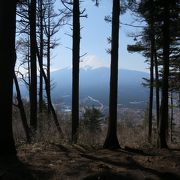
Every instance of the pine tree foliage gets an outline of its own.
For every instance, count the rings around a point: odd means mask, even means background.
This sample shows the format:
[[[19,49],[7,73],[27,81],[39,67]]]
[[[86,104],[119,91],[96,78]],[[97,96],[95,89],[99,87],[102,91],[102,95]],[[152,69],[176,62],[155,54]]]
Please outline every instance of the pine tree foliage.
[[[104,117],[102,112],[97,108],[93,106],[94,107],[86,107],[84,108],[84,112],[82,118],[82,122],[85,128],[87,128],[87,131],[88,129],[90,133],[96,133],[101,131],[101,127],[103,119],[103,117]]]

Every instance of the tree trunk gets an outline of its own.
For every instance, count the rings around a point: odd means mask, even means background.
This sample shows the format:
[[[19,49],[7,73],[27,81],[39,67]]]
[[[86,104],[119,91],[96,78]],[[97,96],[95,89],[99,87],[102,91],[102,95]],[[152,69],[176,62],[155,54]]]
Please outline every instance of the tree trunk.
[[[1,1],[0,10],[0,64],[0,116],[0,151],[0,156],[3,158],[11,158],[16,157],[16,152],[15,145],[13,137],[12,124],[12,107],[13,85],[13,77],[15,61],[15,45],[16,13],[16,1],[14,0],[10,1],[4,0]]]
[[[48,95],[47,93],[47,98],[50,98],[51,96],[51,83],[50,68],[50,51],[51,53],[50,48],[50,37],[48,37],[47,52],[47,78],[48,82],[47,87],[47,91]],[[48,114],[50,114],[51,110],[49,102],[48,105]]]
[[[148,123],[149,121],[148,126],[148,142],[151,143],[152,141],[152,126],[153,110],[153,91],[154,75],[154,54],[155,48],[154,31],[154,15],[153,8],[154,4],[153,0],[151,0],[150,19],[150,47],[151,45],[150,50],[150,86],[149,103],[149,110]]]
[[[48,103],[50,107],[51,112],[52,112],[54,122],[61,137],[63,138],[63,132],[60,126],[56,113],[51,100],[51,96],[47,96]],[[41,66],[40,70],[44,79],[46,92],[48,94],[50,94],[50,92],[48,92],[48,80],[43,68]],[[37,44],[36,45],[36,51],[39,63],[41,62],[39,61],[40,57]]]
[[[26,137],[27,143],[30,143],[31,142],[31,138],[30,134],[31,134],[29,126],[28,126],[26,114],[22,100],[21,95],[21,94],[17,78],[15,73],[15,71],[13,76],[15,84],[17,96],[18,103],[18,107],[20,111],[22,123],[25,133]]]
[[[167,148],[167,141],[166,136],[167,138],[168,123],[168,119],[169,115],[168,110],[168,99],[169,81],[169,57],[170,39],[170,34],[169,30],[170,18],[169,1],[167,0],[166,0],[164,2],[164,9],[163,22],[164,20],[163,29],[163,65],[162,90],[161,109],[161,114],[160,125],[159,144],[160,142],[159,147],[162,148]]]
[[[174,107],[173,98],[173,93],[171,90],[171,115],[170,126],[171,130],[170,128],[171,136],[170,135],[171,139],[171,144],[173,141],[173,127],[174,113],[174,109],[173,105]]]
[[[148,123],[148,142],[151,143],[152,141],[152,120],[153,114],[152,116],[153,112],[153,87],[154,77],[154,73],[153,69],[154,65],[153,66],[154,62],[153,48],[154,46],[152,40],[151,41],[151,55],[150,70],[150,85],[149,100],[149,108]]]
[[[73,55],[72,59],[73,63],[72,82],[72,143],[77,143],[78,137],[79,119],[79,70],[80,52],[80,13],[79,0],[74,0],[73,3]]]
[[[39,22],[40,20],[40,62],[41,63],[38,65],[43,67],[43,50],[44,46],[43,33],[43,8],[42,0],[39,0],[40,17]],[[43,79],[41,71],[40,70],[39,83],[39,112],[42,113],[43,107]]]
[[[159,92],[159,83],[160,85],[159,80],[159,76],[158,63],[156,49],[155,50],[154,55],[155,69],[155,74],[156,88],[156,111],[157,125],[157,132],[159,130],[159,126],[160,112],[159,108],[160,104],[159,99],[160,99]]]
[[[37,130],[37,72],[36,55],[36,0],[31,0],[30,7],[30,55],[31,75],[30,92],[30,125],[34,132],[35,131]]]
[[[28,68],[27,66],[28,74],[28,84],[27,88],[28,88],[29,97],[30,99],[30,95],[31,89],[30,91],[31,77],[31,68],[30,63],[31,65],[30,60],[30,37],[28,34],[28,47],[27,58],[27,62]]]
[[[48,31],[47,38],[47,98],[50,98],[51,96],[51,84],[50,69],[50,62],[51,52],[50,45],[51,41],[50,30],[51,21],[50,23],[50,8],[49,6],[48,13],[48,22],[47,27],[48,25],[47,30]],[[50,101],[46,102],[48,103],[48,114],[50,114],[51,110],[50,104],[48,102]]]
[[[109,107],[109,119],[108,130],[104,145],[104,148],[111,149],[115,149],[120,148],[117,136],[117,107],[118,87],[118,58],[119,38],[119,26],[120,6],[120,1],[118,0],[113,0],[113,5],[112,24],[112,33],[111,52],[111,65],[110,84],[110,88]]]

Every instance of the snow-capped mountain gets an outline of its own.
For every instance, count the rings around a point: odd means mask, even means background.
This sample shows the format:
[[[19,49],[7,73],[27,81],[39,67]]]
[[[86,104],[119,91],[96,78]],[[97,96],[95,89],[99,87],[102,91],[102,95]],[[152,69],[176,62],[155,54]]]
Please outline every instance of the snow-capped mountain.
[[[93,68],[89,67],[85,68],[80,68],[80,104],[98,105],[102,106],[103,105],[108,106],[109,88],[109,74],[110,76],[109,68],[104,67],[98,68]],[[148,89],[142,86],[143,78],[147,78],[149,76],[147,73],[138,71],[119,69],[119,78],[118,103],[123,106],[130,107],[136,106],[137,107],[144,107],[147,101],[148,93]],[[72,72],[71,68],[67,68],[55,71],[51,75],[53,87],[52,94],[53,100],[58,100],[70,106],[71,102],[72,78]]]

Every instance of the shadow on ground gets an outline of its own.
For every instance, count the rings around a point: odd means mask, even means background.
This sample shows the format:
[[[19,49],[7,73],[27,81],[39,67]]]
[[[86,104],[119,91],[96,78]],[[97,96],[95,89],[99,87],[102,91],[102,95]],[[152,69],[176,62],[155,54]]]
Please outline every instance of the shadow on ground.
[[[32,167],[28,165],[23,163],[17,159],[11,158],[0,158],[0,180],[42,180],[50,180],[54,173],[52,170],[47,169],[43,168],[45,169],[39,167],[38,169],[34,167]]]
[[[99,173],[92,175],[89,176],[84,178],[83,180],[97,180],[95,179],[100,180],[136,180],[135,178],[130,175],[126,174],[118,174],[107,172],[101,172],[103,173]]]
[[[6,169],[4,164],[0,171],[0,180],[44,180],[49,180],[53,179],[62,180],[120,180],[118,179],[127,180],[149,180],[147,179],[156,180],[180,180],[180,175],[179,170],[180,165],[178,159],[180,156],[179,152],[164,150],[144,151],[136,149],[130,148],[120,149],[115,151],[100,149],[93,149],[77,145],[53,144],[46,146],[38,144],[35,146],[31,145],[26,147],[21,148],[19,151],[19,157],[23,163],[19,162],[16,162]]]

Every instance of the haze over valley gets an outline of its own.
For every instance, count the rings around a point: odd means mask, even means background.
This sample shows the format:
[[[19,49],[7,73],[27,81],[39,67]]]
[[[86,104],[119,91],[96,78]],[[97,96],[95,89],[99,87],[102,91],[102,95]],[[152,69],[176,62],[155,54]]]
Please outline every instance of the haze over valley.
[[[82,68],[80,70],[80,106],[94,106],[99,107],[104,110],[108,108],[109,86],[109,68],[105,67],[94,68],[90,67]],[[138,109],[138,108],[142,109],[146,108],[148,93],[148,89],[142,85],[143,81],[143,78],[148,78],[150,74],[143,72],[137,71],[124,69],[120,69],[118,79],[119,84],[118,95],[118,108],[129,108]],[[64,69],[56,70],[51,73],[52,95],[53,102],[57,105],[58,103],[62,111],[70,111],[71,107],[71,102],[72,80],[72,68],[66,68]],[[23,96],[26,97],[27,95],[27,89],[25,86],[21,86]]]

